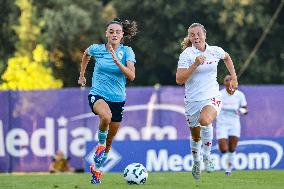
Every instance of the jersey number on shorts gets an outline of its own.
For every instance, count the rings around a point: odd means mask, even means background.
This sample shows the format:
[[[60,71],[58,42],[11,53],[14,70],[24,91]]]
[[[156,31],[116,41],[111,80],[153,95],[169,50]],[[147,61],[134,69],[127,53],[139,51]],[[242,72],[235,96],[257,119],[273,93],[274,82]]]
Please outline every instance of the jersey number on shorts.
[[[212,103],[212,105],[219,107],[221,103],[221,100],[217,98],[215,98],[215,97],[211,99]]]

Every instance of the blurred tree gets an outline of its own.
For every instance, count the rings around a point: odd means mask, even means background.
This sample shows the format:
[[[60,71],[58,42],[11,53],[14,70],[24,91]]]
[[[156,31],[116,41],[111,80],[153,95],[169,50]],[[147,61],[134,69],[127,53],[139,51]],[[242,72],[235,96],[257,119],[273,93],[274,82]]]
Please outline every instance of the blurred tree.
[[[236,69],[239,72],[241,68],[259,39],[261,35],[268,25],[274,13],[281,2],[281,0],[265,0],[261,1],[253,0],[238,0],[240,1],[232,0],[228,1],[224,0],[219,1],[205,0],[203,2],[207,7],[204,11],[209,15],[210,13],[209,23],[214,23],[217,19],[218,30],[213,30],[214,34],[217,38],[230,53],[235,63]],[[251,63],[240,79],[240,83],[254,84],[263,83],[284,83],[284,64],[283,57],[281,60],[281,55],[284,51],[283,43],[284,41],[283,35],[284,29],[283,20],[279,19],[284,17],[284,13],[282,10],[282,15],[280,15],[266,37],[263,44],[261,45]],[[227,74],[225,66],[219,66],[220,72],[220,81],[222,80],[223,76]],[[223,32],[223,36],[219,34]],[[213,28],[213,25],[209,26]]]
[[[6,68],[7,64],[8,57],[12,55],[15,51],[14,44],[17,39],[17,36],[12,28],[12,25],[16,24],[16,22],[19,12],[15,4],[14,5],[14,0],[1,0],[0,3],[0,75],[3,75],[2,74]]]
[[[64,81],[64,86],[66,87],[77,86],[77,83],[79,75],[79,67],[83,51],[90,45],[93,43],[102,43],[105,37],[105,27],[107,22],[116,17],[116,13],[111,3],[107,4],[104,7],[101,0],[83,0],[85,1],[77,0],[51,0],[47,2],[36,1],[38,7],[40,7],[42,11],[38,16],[43,17],[45,24],[43,28],[43,35],[40,37],[42,42],[47,45],[47,49],[51,52],[51,61],[55,63],[54,66],[56,75]],[[88,75],[90,75],[93,69],[88,69]],[[89,64],[90,68],[91,64]]]
[[[44,65],[48,60],[48,53],[42,45],[37,45],[35,49],[32,52],[32,59],[27,55],[21,55],[10,58],[9,57],[7,70],[5,72],[2,76],[2,78],[5,82],[0,85],[0,90],[5,90],[9,89],[16,90],[20,89],[23,90],[46,89],[58,88],[62,87],[62,81],[54,79],[52,75],[52,70]]]
[[[237,71],[245,60],[256,43],[264,29],[267,25],[280,0],[274,0],[273,4],[268,0],[261,1],[251,0],[208,0],[196,1],[178,0],[174,1],[166,0],[140,0],[134,1],[112,0],[119,15],[137,20],[140,27],[140,35],[130,43],[134,48],[137,58],[137,70],[136,85],[152,85],[156,83],[160,83],[164,85],[171,85],[175,84],[175,73],[177,65],[178,57],[181,51],[179,44],[187,34],[187,29],[190,24],[194,22],[200,22],[207,28],[207,39],[208,43],[220,46],[229,52],[235,63]],[[258,52],[254,58],[251,66],[240,79],[240,83],[283,83],[284,79],[283,74],[283,69],[278,68],[283,66],[283,55],[279,56],[283,52],[283,37],[278,39],[278,35],[283,35],[283,25],[279,25],[280,19],[278,19],[269,36],[274,39],[264,40],[267,45],[262,45],[262,53]],[[220,62],[219,71],[219,81],[223,81],[223,76],[228,73],[225,68],[224,64]],[[278,69],[276,76],[274,69]],[[274,42],[281,39],[282,42]]]
[[[12,89],[14,90],[19,89],[41,89],[58,88],[62,86],[62,81],[53,79],[51,68],[47,68],[45,64],[47,63],[48,59],[48,53],[45,49],[41,44],[36,44],[37,37],[40,32],[40,26],[36,25],[36,20],[33,14],[35,10],[30,1],[31,0],[16,0],[16,5],[20,8],[21,12],[21,16],[19,18],[19,25],[14,27],[17,34],[18,34],[19,40],[16,47],[17,50],[14,57],[8,59],[8,66],[2,77],[4,81],[0,86],[1,90]]]
[[[175,85],[175,75],[178,57],[181,52],[180,44],[187,33],[188,26],[194,22],[200,22],[207,28],[207,43],[223,47],[233,58],[237,71],[239,71],[267,25],[276,9],[283,0],[206,0],[196,1],[178,0],[174,1],[168,0],[137,0],[133,1],[115,0],[51,0],[47,1],[33,0],[34,7],[24,7],[34,12],[35,6],[39,12],[27,13],[19,20],[27,27],[16,27],[17,34],[21,42],[16,44],[17,54],[24,52],[28,53],[32,62],[31,52],[39,41],[49,50],[49,65],[53,68],[55,75],[64,81],[64,87],[77,87],[78,71],[82,53],[92,43],[105,43],[105,27],[106,23],[117,16],[137,21],[140,32],[133,40],[127,43],[134,49],[137,61],[137,74],[135,82],[131,82],[130,85],[151,85],[158,83],[165,85]],[[247,69],[240,79],[240,84],[279,83],[284,83],[284,36],[284,12],[283,9],[278,18]],[[8,57],[15,51],[13,44],[17,38],[12,29],[19,12],[13,1],[4,0],[0,2],[0,18],[1,22],[0,37],[0,53],[1,57],[0,64],[0,73],[6,66]],[[220,63],[218,81],[222,81],[224,75],[228,73],[223,63]],[[88,68],[87,75],[89,79],[93,69]],[[24,41],[35,40],[30,43]],[[21,34],[25,34],[23,39]],[[94,66],[89,63],[89,67]],[[87,84],[90,85],[90,79]]]

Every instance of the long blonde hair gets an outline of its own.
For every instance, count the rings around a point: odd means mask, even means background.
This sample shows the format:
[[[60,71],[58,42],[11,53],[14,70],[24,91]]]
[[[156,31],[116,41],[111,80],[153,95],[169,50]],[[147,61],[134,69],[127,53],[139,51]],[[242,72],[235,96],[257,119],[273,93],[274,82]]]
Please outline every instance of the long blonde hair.
[[[182,43],[181,42],[182,50],[184,50],[188,47],[192,46],[192,44],[189,37],[189,33],[184,39]],[[197,27],[201,27],[205,34],[206,34],[206,30],[204,26],[202,24],[198,23],[194,23],[190,25],[188,29],[188,31],[192,28]]]

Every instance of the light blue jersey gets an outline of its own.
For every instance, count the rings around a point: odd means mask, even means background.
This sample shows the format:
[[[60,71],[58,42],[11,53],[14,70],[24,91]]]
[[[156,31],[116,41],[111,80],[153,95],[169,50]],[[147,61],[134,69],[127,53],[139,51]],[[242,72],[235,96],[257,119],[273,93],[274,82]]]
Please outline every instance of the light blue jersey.
[[[126,91],[125,87],[126,83],[126,79],[125,75],[121,72],[120,68],[116,65],[112,58],[111,54],[106,48],[105,44],[94,44],[87,48],[88,55],[95,57],[96,61],[93,74],[92,82],[92,86],[89,94],[99,95],[105,98],[105,100],[113,102],[120,102],[125,101],[126,97]],[[126,61],[130,61],[136,64],[135,55],[131,47],[125,46],[121,44],[116,50],[116,55],[119,60],[122,64],[126,66]]]

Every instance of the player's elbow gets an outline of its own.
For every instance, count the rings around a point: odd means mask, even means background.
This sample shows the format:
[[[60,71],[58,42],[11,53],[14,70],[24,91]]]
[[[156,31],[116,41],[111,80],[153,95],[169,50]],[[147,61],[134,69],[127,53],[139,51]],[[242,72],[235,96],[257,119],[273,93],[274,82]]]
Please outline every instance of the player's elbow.
[[[186,82],[185,81],[182,75],[180,70],[178,68],[176,75],[176,82],[178,85],[182,85]]]
[[[130,81],[134,81],[135,79],[135,75],[131,75],[133,76],[128,77],[129,82]]]
[[[176,83],[179,85],[183,85],[184,83],[184,81],[177,77],[176,78]]]

